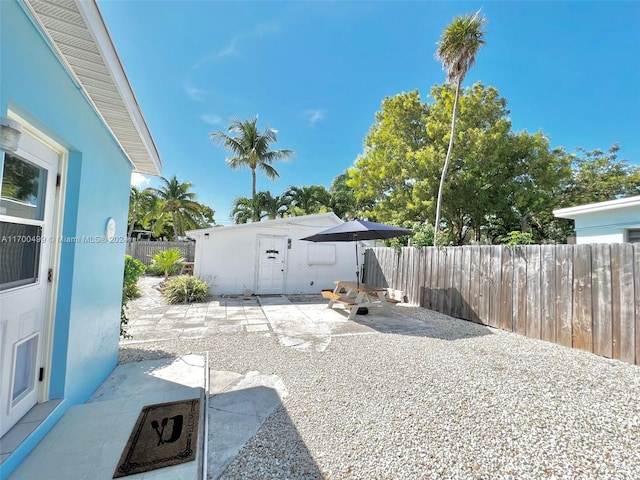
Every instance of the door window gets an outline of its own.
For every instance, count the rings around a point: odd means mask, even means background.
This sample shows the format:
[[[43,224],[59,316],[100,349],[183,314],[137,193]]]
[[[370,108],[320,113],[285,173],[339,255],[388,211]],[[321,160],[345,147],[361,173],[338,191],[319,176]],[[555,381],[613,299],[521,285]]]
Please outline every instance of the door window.
[[[22,159],[5,153],[2,171],[2,184],[0,198],[0,214],[34,220],[43,220],[44,214],[47,171]]]
[[[47,170],[15,156],[4,153],[2,165],[2,181],[0,189],[0,215],[4,218],[0,223],[0,285],[0,291],[37,282],[40,263],[40,245],[43,240],[44,213],[47,176]]]

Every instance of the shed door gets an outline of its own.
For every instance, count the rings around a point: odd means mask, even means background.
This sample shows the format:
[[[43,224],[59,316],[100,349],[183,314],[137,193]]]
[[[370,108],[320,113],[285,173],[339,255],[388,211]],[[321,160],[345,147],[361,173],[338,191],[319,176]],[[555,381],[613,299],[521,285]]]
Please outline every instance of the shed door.
[[[284,279],[286,267],[287,236],[265,235],[258,235],[257,240],[258,249],[257,256],[258,262],[256,284],[256,294],[280,294],[284,293]]]
[[[0,234],[0,436],[7,432],[14,424],[36,404],[38,397],[38,374],[43,362],[42,351],[45,318],[47,314],[48,274],[51,247],[55,240],[51,238],[55,197],[58,154],[23,133],[20,144],[21,148],[17,154],[1,153]]]

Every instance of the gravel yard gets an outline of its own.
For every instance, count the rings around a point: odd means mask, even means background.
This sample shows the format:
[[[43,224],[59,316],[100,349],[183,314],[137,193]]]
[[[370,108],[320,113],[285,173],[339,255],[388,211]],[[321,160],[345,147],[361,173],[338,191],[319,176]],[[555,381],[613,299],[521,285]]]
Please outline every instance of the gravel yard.
[[[409,334],[380,333],[334,337],[325,351],[302,351],[280,345],[275,335],[260,333],[225,333],[198,338],[122,344],[121,362],[208,351],[212,370],[274,374],[283,380],[289,395],[225,471],[223,479],[256,479],[315,478],[344,479],[501,478],[640,479],[640,368],[635,366],[467,322],[417,307],[393,307],[434,327]]]

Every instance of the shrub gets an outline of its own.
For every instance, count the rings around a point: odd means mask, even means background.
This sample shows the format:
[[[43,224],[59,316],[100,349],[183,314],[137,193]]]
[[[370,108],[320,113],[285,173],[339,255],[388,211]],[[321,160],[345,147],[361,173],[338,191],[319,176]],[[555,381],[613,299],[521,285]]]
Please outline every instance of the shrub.
[[[505,238],[502,239],[501,243],[508,245],[523,245],[534,244],[533,234],[529,233],[524,233],[517,231],[512,231],[507,234]]]
[[[140,294],[137,284],[139,276],[146,272],[146,266],[138,260],[133,258],[129,255],[125,255],[125,259],[123,288],[123,294],[129,299],[138,297]]]
[[[180,275],[168,281],[164,286],[163,295],[166,301],[171,304],[198,302],[205,301],[209,296],[209,290],[207,284],[199,278],[189,275]]]
[[[158,250],[152,257],[152,263],[149,268],[151,272],[157,275],[164,275],[165,280],[171,275],[177,274],[180,271],[185,260],[182,256],[181,250],[174,248],[165,250]]]
[[[128,338],[132,337],[127,332],[128,318],[126,313],[127,305],[130,299],[137,297],[140,293],[137,284],[138,279],[146,270],[146,266],[141,262],[133,258],[129,255],[125,255],[125,262],[123,280],[123,286],[121,310],[120,329],[120,336],[124,338]]]

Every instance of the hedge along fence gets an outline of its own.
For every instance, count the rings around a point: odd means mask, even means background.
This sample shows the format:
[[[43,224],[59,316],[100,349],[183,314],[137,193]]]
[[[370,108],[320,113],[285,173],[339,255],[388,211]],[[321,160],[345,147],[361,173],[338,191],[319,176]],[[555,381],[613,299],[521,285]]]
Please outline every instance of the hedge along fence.
[[[364,282],[404,291],[409,302],[456,317],[570,347],[577,348],[640,366],[640,244],[610,244],[434,247],[372,248],[366,250],[364,264]]]
[[[171,248],[178,248],[187,262],[193,262],[195,254],[195,242],[191,242],[179,241],[175,242],[167,241],[129,241],[127,243],[126,254],[130,255],[143,263],[147,266],[151,265],[153,256],[157,251],[170,249]]]

